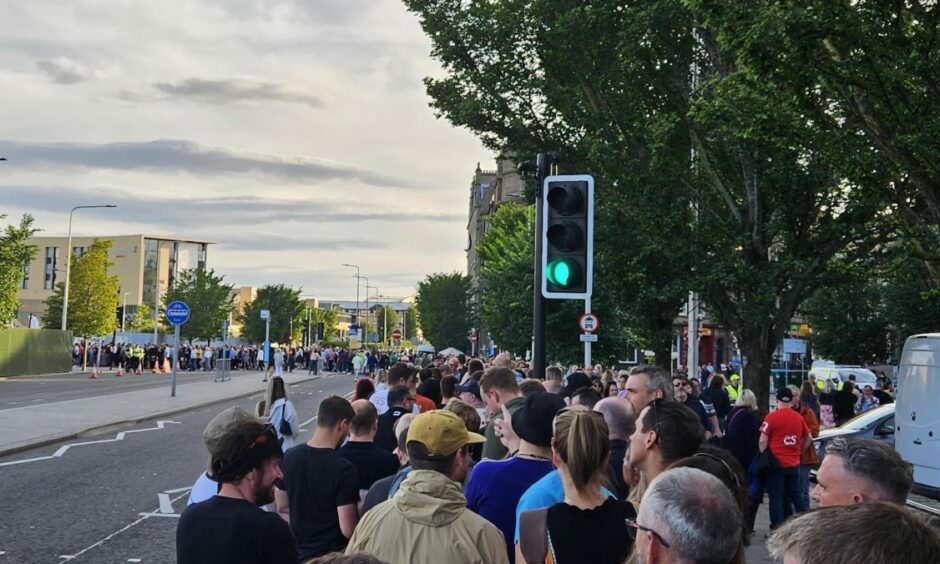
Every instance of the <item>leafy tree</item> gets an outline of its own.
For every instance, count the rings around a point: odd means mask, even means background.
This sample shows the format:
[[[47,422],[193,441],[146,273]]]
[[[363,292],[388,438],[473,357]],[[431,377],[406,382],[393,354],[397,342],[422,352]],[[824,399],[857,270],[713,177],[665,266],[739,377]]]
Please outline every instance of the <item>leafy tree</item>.
[[[20,220],[19,226],[8,225],[0,238],[0,329],[9,327],[15,317],[19,304],[19,299],[18,295],[23,277],[23,270],[36,255],[37,247],[28,244],[27,239],[36,233],[37,229],[33,227],[33,217],[26,213]],[[0,213],[0,219],[5,219],[6,215]]]
[[[295,290],[282,284],[264,286],[258,289],[255,300],[245,306],[241,321],[244,326],[242,335],[256,342],[263,342],[265,335],[265,321],[260,318],[260,311],[266,309],[270,311],[270,337],[272,342],[286,343],[298,337],[301,331],[304,312],[304,303],[300,297],[301,289]],[[293,335],[291,330],[293,326]]]
[[[382,343],[388,343],[391,339],[391,334],[394,329],[398,327],[399,317],[396,311],[388,305],[380,305],[375,308],[374,314],[375,318],[376,328]],[[388,333],[386,335],[386,327]]]
[[[403,337],[404,340],[409,340],[417,336],[418,330],[420,326],[420,321],[418,309],[414,306],[410,306],[402,315],[402,325],[404,326]]]
[[[152,332],[154,328],[154,318],[153,313],[148,304],[142,303],[136,307],[133,315],[128,317],[126,321],[127,326],[130,331],[146,333]]]
[[[335,310],[328,310],[317,308],[311,309],[311,331],[316,334],[317,324],[322,322],[324,326],[323,340],[329,340],[335,338],[338,334],[338,312]]]
[[[224,283],[224,276],[216,275],[213,269],[206,270],[204,266],[200,265],[195,268],[182,271],[171,288],[168,289],[164,295],[162,306],[164,310],[168,304],[174,301],[182,301],[188,305],[191,313],[188,321],[179,328],[182,338],[210,340],[215,336],[221,336],[222,324],[228,318],[233,306],[233,285]]]
[[[118,276],[108,275],[113,263],[107,258],[114,241],[96,239],[79,258],[72,255],[69,288],[69,302],[67,318],[67,327],[76,335],[86,338],[106,335],[113,332],[117,326],[116,310],[119,302],[120,281]],[[60,328],[64,290],[64,281],[57,284],[52,294],[46,301],[47,309],[42,318],[43,325],[48,328]]]
[[[597,288],[610,291],[616,317],[624,316],[664,363],[672,337],[672,321],[688,289],[699,289],[709,307],[737,336],[745,355],[748,382],[766,407],[772,355],[798,305],[826,281],[833,257],[840,255],[850,262],[879,242],[880,226],[887,225],[885,200],[878,188],[891,180],[891,173],[869,166],[871,150],[846,131],[833,131],[833,120],[813,109],[812,84],[803,84],[800,95],[781,87],[782,79],[750,64],[738,51],[726,48],[727,35],[718,27],[696,27],[701,16],[688,8],[701,3],[667,0],[630,4],[608,0],[475,3],[456,3],[445,0],[406,0],[433,41],[433,53],[445,67],[445,78],[425,80],[434,108],[453,123],[469,127],[494,149],[527,155],[544,148],[560,149],[570,170],[592,171],[606,190],[598,193],[597,260],[603,265]],[[688,73],[694,62],[697,74],[694,84]],[[744,29],[741,36],[761,37]],[[846,138],[854,151],[846,153]]]
[[[424,280],[419,282],[417,288],[417,305],[423,334],[428,341],[438,348],[455,347],[461,350],[467,350],[470,344],[469,337],[471,326],[468,303],[470,285],[469,278],[456,271],[449,273],[436,273],[428,275]]]
[[[881,284],[874,272],[858,267],[847,267],[836,275],[830,284],[817,290],[801,309],[805,312],[813,329],[812,341],[814,352],[827,359],[843,364],[862,364],[887,361],[888,355],[888,331],[886,313],[881,294]]]
[[[908,337],[917,333],[937,331],[940,317],[940,278],[933,274],[926,261],[913,254],[901,253],[892,263],[884,278],[882,289],[887,320],[895,330],[897,354]]]

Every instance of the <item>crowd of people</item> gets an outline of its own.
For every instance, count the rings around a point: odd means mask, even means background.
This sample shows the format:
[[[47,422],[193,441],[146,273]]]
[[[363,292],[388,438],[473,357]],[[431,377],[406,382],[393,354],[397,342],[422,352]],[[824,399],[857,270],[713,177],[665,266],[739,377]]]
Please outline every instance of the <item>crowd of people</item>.
[[[835,439],[828,444],[812,491],[807,470],[819,463],[811,438],[819,431],[819,401],[806,398],[804,388],[784,387],[775,391],[776,408],[762,418],[753,392],[740,386],[741,376],[714,370],[702,380],[644,364],[616,374],[601,367],[548,367],[541,379],[524,363],[499,354],[487,366],[481,359],[438,356],[416,365],[407,354],[371,355],[376,367],[356,372],[352,400],[333,395],[319,402],[312,438],[298,442],[297,416],[281,377],[273,377],[255,415],[233,407],[215,417],[203,433],[209,455],[208,470],[198,478],[177,529],[177,562],[404,563],[742,563],[753,534],[755,519],[766,493],[771,526],[767,544],[773,556],[788,563],[870,562],[940,563],[940,535],[902,506],[913,485],[912,469],[888,445],[863,439]]]

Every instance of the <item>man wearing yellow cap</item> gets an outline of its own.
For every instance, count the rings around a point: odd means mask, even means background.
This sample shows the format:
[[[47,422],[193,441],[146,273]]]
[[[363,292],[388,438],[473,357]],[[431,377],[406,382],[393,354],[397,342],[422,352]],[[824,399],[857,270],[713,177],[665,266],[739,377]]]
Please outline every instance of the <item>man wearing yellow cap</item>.
[[[728,394],[730,402],[733,404],[736,400],[741,391],[740,380],[740,376],[736,373],[732,373],[730,376],[730,381],[729,385],[725,386],[725,389]]]
[[[509,563],[502,534],[496,526],[467,509],[461,484],[467,476],[470,459],[467,445],[485,443],[485,438],[479,434],[468,432],[462,420],[450,411],[436,410],[424,413],[415,418],[409,427],[406,446],[412,469],[394,497],[374,507],[359,523],[346,549],[346,554],[364,551],[385,562],[405,562],[417,564]]]

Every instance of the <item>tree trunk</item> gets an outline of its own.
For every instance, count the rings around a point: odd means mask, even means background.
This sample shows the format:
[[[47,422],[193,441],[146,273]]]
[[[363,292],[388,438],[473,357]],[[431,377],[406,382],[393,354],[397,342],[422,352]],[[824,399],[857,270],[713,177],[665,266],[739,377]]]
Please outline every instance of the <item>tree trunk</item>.
[[[743,384],[745,388],[749,389],[756,395],[759,411],[766,414],[769,410],[770,379],[773,355],[776,347],[776,342],[770,342],[761,335],[756,336],[742,335],[740,345],[744,356],[743,363],[744,367]],[[771,332],[768,328],[765,334]]]

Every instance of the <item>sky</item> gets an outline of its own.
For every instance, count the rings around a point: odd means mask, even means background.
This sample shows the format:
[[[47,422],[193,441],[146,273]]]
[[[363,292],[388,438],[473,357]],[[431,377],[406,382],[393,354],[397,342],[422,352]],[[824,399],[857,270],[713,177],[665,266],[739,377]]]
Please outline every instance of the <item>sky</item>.
[[[355,299],[355,271],[341,263],[354,263],[383,296],[413,296],[417,282],[431,272],[465,270],[469,187],[476,164],[495,169],[493,157],[472,134],[435,117],[421,79],[443,73],[430,55],[431,45],[415,18],[398,0],[175,0],[170,3],[136,1],[47,0],[0,3],[0,157],[0,209],[9,222],[31,212],[42,235],[65,236],[72,205],[116,204],[119,208],[76,211],[72,235],[101,236],[142,233],[211,240],[208,264],[235,286],[284,283],[319,298]]]

